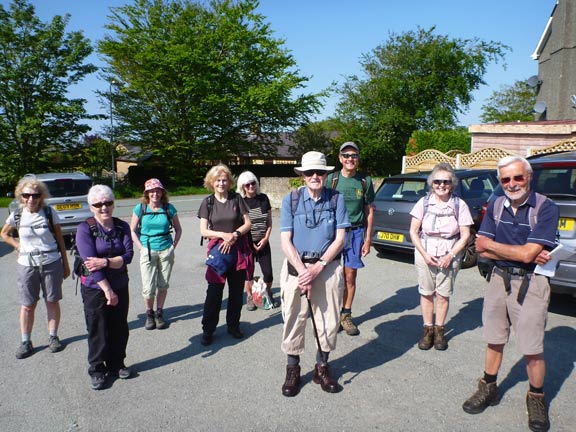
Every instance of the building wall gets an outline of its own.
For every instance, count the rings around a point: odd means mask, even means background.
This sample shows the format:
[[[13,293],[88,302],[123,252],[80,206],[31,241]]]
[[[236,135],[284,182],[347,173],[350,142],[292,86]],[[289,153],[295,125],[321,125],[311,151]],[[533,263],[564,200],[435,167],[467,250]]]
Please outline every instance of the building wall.
[[[538,58],[539,76],[540,84],[538,88],[537,102],[545,102],[547,108],[543,118],[549,120],[576,120],[576,110],[571,99],[571,95],[576,95],[576,0],[560,0],[553,12],[551,29]]]
[[[530,148],[534,149],[545,148],[564,140],[576,138],[576,121],[572,120],[573,121],[505,123],[493,124],[471,125],[469,131],[472,137],[471,152],[475,152],[488,147],[499,147],[510,151],[519,155],[525,156]]]

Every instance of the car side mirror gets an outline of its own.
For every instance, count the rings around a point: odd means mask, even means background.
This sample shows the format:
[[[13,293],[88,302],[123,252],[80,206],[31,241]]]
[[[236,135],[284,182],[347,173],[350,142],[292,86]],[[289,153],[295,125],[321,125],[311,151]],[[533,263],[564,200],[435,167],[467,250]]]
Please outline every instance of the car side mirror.
[[[14,198],[14,193],[12,192],[8,192],[7,194],[6,192],[6,197],[10,198]]]

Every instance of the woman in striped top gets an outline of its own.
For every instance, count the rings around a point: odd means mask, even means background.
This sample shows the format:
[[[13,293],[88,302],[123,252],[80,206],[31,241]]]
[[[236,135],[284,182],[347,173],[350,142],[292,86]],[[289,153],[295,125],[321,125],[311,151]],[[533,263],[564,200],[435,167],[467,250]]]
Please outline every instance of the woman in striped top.
[[[249,216],[252,223],[251,234],[251,243],[255,260],[259,262],[268,294],[272,302],[272,307],[280,307],[280,302],[273,299],[273,294],[271,289],[273,277],[271,254],[271,249],[269,243],[272,227],[272,218],[270,201],[266,194],[260,193],[259,183],[255,175],[249,171],[245,171],[238,176],[237,187],[237,192],[243,197],[249,208]],[[245,287],[247,294],[247,309],[251,311],[257,310],[252,298],[252,287],[254,280],[253,273],[246,282]]]

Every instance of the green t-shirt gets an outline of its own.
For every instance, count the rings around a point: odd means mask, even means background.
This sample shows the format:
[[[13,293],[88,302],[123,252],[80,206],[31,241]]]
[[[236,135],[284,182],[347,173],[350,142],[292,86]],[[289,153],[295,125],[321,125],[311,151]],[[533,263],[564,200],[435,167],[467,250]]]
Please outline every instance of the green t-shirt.
[[[373,203],[375,194],[373,183],[371,177],[358,172],[352,177],[345,177],[340,171],[336,190],[344,195],[345,204],[350,221],[353,226],[363,225],[364,215],[364,205]],[[325,182],[325,186],[330,188],[332,183],[333,174],[329,174]],[[365,194],[362,184],[362,177],[366,182],[366,192]]]

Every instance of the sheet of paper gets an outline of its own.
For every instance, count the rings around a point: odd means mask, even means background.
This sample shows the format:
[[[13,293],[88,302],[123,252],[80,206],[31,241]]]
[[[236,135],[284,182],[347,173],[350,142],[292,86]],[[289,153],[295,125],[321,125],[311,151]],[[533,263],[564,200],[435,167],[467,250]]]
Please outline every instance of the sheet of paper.
[[[553,277],[555,274],[555,272],[558,262],[567,258],[571,256],[576,253],[576,249],[561,243],[557,247],[550,252],[552,259],[543,265],[537,265],[534,270],[534,273],[543,275],[549,277]]]

